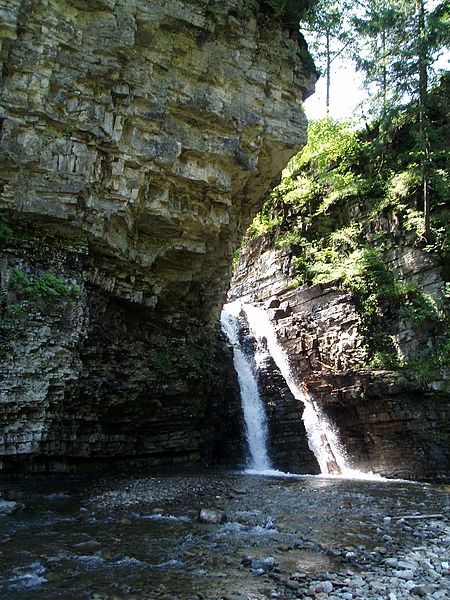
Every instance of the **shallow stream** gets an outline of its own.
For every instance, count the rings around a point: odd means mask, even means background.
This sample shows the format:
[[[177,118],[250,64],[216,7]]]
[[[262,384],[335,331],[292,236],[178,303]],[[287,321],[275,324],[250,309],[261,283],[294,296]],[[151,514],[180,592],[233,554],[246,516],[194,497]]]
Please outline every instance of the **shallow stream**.
[[[3,479],[0,483],[0,497],[21,503],[23,508],[11,515],[0,517],[0,597],[12,600],[67,598],[172,598],[184,599],[243,598],[247,599],[301,597],[313,579],[333,578],[335,591],[343,588],[336,578],[352,577],[363,571],[382,568],[387,559],[436,542],[436,535],[444,536],[449,505],[449,487],[405,482],[369,481],[316,477],[283,478],[220,472],[185,472],[177,474],[141,474],[58,477],[29,476],[21,479]],[[225,513],[227,521],[223,523],[202,523],[197,520],[202,507]],[[423,518],[410,521],[398,518],[418,514]],[[326,598],[335,596],[317,593],[317,597]]]

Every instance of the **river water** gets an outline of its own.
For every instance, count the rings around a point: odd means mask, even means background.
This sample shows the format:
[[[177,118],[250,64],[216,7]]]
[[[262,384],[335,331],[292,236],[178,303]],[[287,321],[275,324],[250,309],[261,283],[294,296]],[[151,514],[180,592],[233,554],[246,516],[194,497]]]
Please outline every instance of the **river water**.
[[[282,477],[257,476],[239,473],[202,471],[165,474],[147,473],[45,477],[36,475],[0,481],[0,496],[21,503],[23,508],[11,515],[0,517],[0,597],[10,600],[77,598],[247,599],[316,597],[323,598],[416,598],[410,592],[413,584],[426,586],[431,597],[448,598],[446,555],[450,538],[447,516],[449,505],[449,488],[445,486],[394,481],[361,481],[322,476]],[[397,576],[386,582],[386,591],[378,591],[385,578],[394,574],[392,561],[403,559],[411,566],[409,577]],[[203,508],[224,512],[228,520],[223,523],[203,523],[198,521],[198,512]],[[403,519],[419,513],[420,520]],[[401,563],[394,573],[407,569]]]

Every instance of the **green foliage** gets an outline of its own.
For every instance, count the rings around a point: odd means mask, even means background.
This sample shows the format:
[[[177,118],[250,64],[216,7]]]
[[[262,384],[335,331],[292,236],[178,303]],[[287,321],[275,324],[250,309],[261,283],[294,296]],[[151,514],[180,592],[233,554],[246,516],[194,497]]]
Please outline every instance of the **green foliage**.
[[[450,79],[429,96],[430,160],[429,166],[432,242],[425,234],[424,212],[421,208],[422,175],[420,149],[417,144],[417,108],[413,105],[389,114],[384,121],[375,123],[363,131],[355,131],[349,123],[340,123],[325,119],[311,123],[308,143],[304,150],[292,159],[283,173],[282,181],[273,191],[251,229],[252,236],[266,235],[264,244],[285,249],[291,260],[291,270],[294,274],[291,286],[318,284],[331,284],[352,294],[362,322],[361,329],[372,368],[417,370],[416,379],[423,381],[432,376],[433,369],[448,363],[449,344],[440,345],[444,331],[448,330],[448,307],[445,301],[438,301],[410,281],[405,281],[397,268],[396,251],[399,246],[421,248],[433,254],[433,261],[441,263],[444,280],[450,281],[450,201],[448,189],[450,166],[450,154],[443,139],[448,139],[448,103],[446,99],[450,88]],[[394,345],[397,324],[403,319],[408,319],[407,327],[422,328],[436,349],[416,359],[417,364],[405,363],[398,359],[402,349]],[[448,284],[445,293],[450,295]]]
[[[325,75],[326,81],[326,109],[328,115],[330,103],[330,94],[332,75],[332,63],[350,43],[352,35],[349,18],[349,3],[345,0],[315,0],[311,8],[307,11],[301,24],[301,28],[305,35],[314,60],[317,64],[320,73]]]
[[[347,226],[337,230],[333,232],[330,236],[330,241],[331,245],[334,249],[344,251],[350,249],[356,249],[357,243],[361,233],[361,226],[354,221]]]
[[[422,385],[425,385],[431,381],[436,370],[436,364],[434,361],[434,355],[427,356],[409,360],[402,367],[403,372],[408,372],[410,378],[416,381]]]
[[[450,368],[450,337],[447,333],[447,337],[442,341],[431,351],[427,350],[417,357],[404,361],[398,359],[397,355],[391,350],[386,351],[382,350],[374,352],[370,367],[376,370],[385,370],[396,371],[401,374],[396,380],[399,384],[414,381],[422,385],[428,385],[435,377],[439,377],[438,370],[442,368]]]
[[[450,222],[448,217],[440,216],[432,219],[432,229],[434,237],[432,243],[428,244],[425,249],[428,252],[438,254],[444,258],[447,265],[449,264],[450,250]]]
[[[396,353],[389,351],[375,351],[371,360],[370,365],[371,368],[377,370],[395,370],[399,369],[401,365]]]
[[[437,302],[432,296],[417,289],[414,294],[409,294],[404,303],[401,307],[399,313],[402,316],[411,320],[416,327],[420,327],[427,322],[432,321],[439,321],[441,317]]]
[[[304,16],[307,10],[314,2],[311,0],[259,0],[262,10],[269,13],[276,18],[280,19],[283,23],[294,27],[298,27],[300,21]]]
[[[160,349],[160,350],[151,354],[148,358],[148,363],[151,373],[155,375],[158,378],[167,377],[172,369],[172,357],[168,349]]]
[[[403,171],[397,173],[393,173],[391,177],[388,180],[387,191],[387,198],[392,200],[395,203],[404,200],[408,200],[417,189],[421,182],[421,178],[417,166],[414,164],[409,166],[409,168]]]
[[[47,273],[41,276],[30,279],[21,269],[14,269],[6,287],[0,288],[0,338],[3,337],[4,341],[0,343],[0,351],[4,358],[13,357],[14,353],[14,346],[13,342],[27,331],[27,325],[31,312],[42,313],[48,307],[57,303],[64,305],[80,295],[80,290],[77,285],[68,284],[62,279],[51,273]]]
[[[448,335],[446,339],[438,346],[436,353],[437,362],[441,367],[446,368],[450,368],[450,335]]]
[[[252,239],[255,239],[261,236],[265,235],[277,227],[280,223],[280,218],[274,217],[272,218],[268,213],[262,212],[257,214],[247,231],[247,235]]]
[[[22,271],[18,269],[14,269],[11,279],[11,284],[15,291],[19,294],[30,300],[36,301],[42,299],[49,301],[55,301],[64,298],[74,298],[79,296],[80,290],[78,286],[72,284],[68,284],[62,279],[52,273],[47,273],[41,276],[31,279]]]
[[[237,268],[241,256],[242,248],[242,243],[241,246],[234,252],[230,268],[230,272],[231,274],[235,272]]]
[[[374,115],[385,115],[391,108],[393,104],[398,105],[405,97],[417,99],[420,103],[424,101],[429,82],[434,82],[434,64],[441,51],[448,45],[449,33],[448,5],[444,9],[445,1],[430,11],[425,0],[414,0],[399,2],[395,0],[367,0],[353,18],[354,37],[352,47],[352,53],[358,69],[365,75],[365,88],[370,90],[369,97],[365,102],[365,109]]]
[[[344,175],[354,163],[366,144],[361,140],[357,132],[351,128],[351,122],[340,122],[327,118],[311,121],[308,131],[308,145],[290,161],[286,170],[291,176],[307,168],[319,179],[327,178],[332,170]]]
[[[409,377],[416,380],[420,384],[425,385],[431,381],[436,375],[437,368],[450,368],[450,336],[447,332],[446,338],[431,351],[425,352],[420,356],[416,358],[407,361],[401,365],[401,371],[408,373]]]

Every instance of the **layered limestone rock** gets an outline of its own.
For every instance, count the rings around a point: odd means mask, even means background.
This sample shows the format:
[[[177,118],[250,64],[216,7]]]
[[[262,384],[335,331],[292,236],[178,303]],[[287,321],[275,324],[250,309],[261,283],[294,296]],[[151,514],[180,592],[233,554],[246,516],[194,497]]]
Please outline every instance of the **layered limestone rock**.
[[[288,354],[293,371],[298,381],[304,384],[317,404],[335,426],[346,449],[352,467],[389,476],[416,479],[446,479],[450,468],[449,437],[450,409],[448,401],[450,390],[450,373],[444,368],[436,368],[430,381],[423,383],[397,372],[378,371],[367,368],[368,358],[363,323],[356,299],[336,282],[324,285],[304,286],[297,288],[292,286],[294,271],[289,248],[275,249],[269,237],[249,242],[242,252],[229,294],[230,299],[262,303],[267,307],[276,328],[279,340]],[[441,265],[431,255],[404,240],[384,255],[386,267],[400,280],[412,282],[438,301],[442,300],[445,286]],[[409,319],[394,312],[385,323],[385,332],[390,332],[400,358],[413,360],[426,348],[436,344],[442,332],[433,321],[418,327]],[[286,388],[281,382],[278,396],[283,397]],[[293,455],[298,441],[294,436],[291,451]],[[292,426],[298,417],[292,416]]]
[[[235,397],[236,387],[227,374],[231,358],[216,346],[217,315],[229,277],[229,264],[240,237],[287,160],[304,144],[306,126],[301,100],[313,90],[314,78],[302,65],[303,41],[261,15],[251,14],[241,0],[219,2],[136,0],[63,0],[59,2],[14,0],[2,8],[1,71],[0,209],[4,212],[1,271],[2,353],[0,392],[0,453],[5,467],[28,457],[35,468],[62,466],[72,459],[137,456],[154,463],[198,460],[205,431],[211,431],[205,412],[208,398],[227,413],[226,396]],[[232,410],[236,431],[240,431],[236,411]]]

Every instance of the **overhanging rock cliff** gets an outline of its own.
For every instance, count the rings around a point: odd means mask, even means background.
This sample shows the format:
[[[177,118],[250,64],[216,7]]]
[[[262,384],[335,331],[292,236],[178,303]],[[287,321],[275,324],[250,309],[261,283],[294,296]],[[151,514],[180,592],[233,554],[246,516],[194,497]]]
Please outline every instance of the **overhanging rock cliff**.
[[[211,368],[218,351],[215,341],[217,315],[229,277],[229,263],[243,231],[288,159],[305,143],[306,124],[301,100],[313,90],[314,76],[301,65],[305,51],[288,31],[246,12],[245,3],[235,0],[215,3],[145,0],[63,0],[56,2],[14,0],[3,8],[0,165],[2,228],[1,288],[0,447],[3,468],[30,460],[33,468],[64,468],[71,461],[135,456],[154,463],[196,461],[202,445],[202,433],[214,424],[205,422],[206,400],[222,406],[227,393],[235,393],[234,382],[221,381],[220,369]]]

